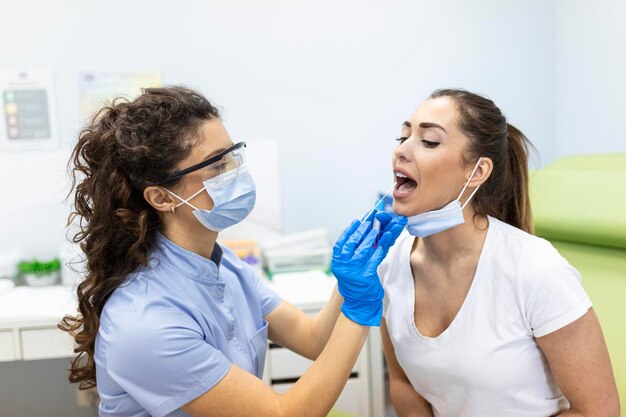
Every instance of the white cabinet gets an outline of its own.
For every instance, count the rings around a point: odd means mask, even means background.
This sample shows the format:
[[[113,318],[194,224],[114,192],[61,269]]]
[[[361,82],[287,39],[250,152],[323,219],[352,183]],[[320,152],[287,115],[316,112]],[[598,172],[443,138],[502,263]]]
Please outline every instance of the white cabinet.
[[[0,361],[32,360],[41,359],[66,358],[74,356],[73,348],[74,348],[73,340],[67,333],[63,332],[56,327],[58,322],[51,320],[34,319],[11,323],[0,330]],[[0,322],[0,325],[5,324]]]
[[[37,287],[18,286],[0,297],[0,361],[64,358],[73,356],[73,341],[71,337],[57,328],[58,323],[65,314],[76,312],[76,302],[72,288],[59,286]]]

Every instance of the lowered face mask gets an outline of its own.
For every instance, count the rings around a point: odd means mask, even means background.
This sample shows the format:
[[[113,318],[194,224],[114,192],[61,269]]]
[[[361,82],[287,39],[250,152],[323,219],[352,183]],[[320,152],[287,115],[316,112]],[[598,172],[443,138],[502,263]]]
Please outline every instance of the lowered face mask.
[[[468,180],[457,198],[443,207],[439,209],[425,212],[408,218],[407,229],[411,235],[423,238],[449,229],[456,226],[464,223],[463,210],[480,187],[480,185],[475,189],[463,205],[460,204],[460,199],[474,175],[482,158],[479,158]]]
[[[247,217],[254,207],[256,199],[256,188],[248,167],[244,164],[233,170],[224,173],[203,182],[204,187],[187,199],[183,199],[169,190],[164,189],[181,201],[176,207],[186,204],[194,209],[193,213],[200,223],[209,230],[219,232],[240,222]],[[214,202],[213,210],[200,209],[188,202],[195,197],[205,190]]]

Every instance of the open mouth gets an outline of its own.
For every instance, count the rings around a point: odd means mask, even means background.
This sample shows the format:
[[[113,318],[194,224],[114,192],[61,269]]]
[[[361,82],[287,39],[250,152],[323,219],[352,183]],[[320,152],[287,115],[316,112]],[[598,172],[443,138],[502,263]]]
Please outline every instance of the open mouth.
[[[396,179],[396,186],[394,191],[394,197],[399,198],[407,195],[414,191],[417,186],[417,182],[413,179],[409,177],[406,173],[396,170],[394,172]]]

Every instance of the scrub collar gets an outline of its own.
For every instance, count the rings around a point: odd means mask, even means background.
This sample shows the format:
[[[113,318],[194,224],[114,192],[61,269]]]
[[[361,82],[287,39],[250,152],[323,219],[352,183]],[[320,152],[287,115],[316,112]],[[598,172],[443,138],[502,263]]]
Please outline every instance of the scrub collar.
[[[161,233],[157,231],[157,248],[153,254],[155,260],[165,262],[185,275],[190,278],[201,283],[209,283],[219,281],[219,268],[222,259],[223,251],[219,244],[216,241],[210,260],[204,257],[186,249],[174,243],[168,239]]]

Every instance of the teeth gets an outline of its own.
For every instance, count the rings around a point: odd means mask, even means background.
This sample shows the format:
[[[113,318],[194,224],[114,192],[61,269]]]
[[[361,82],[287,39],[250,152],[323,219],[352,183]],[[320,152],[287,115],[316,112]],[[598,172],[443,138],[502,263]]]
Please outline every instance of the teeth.
[[[394,174],[398,177],[403,178],[407,178],[409,177],[399,172],[397,172]]]

